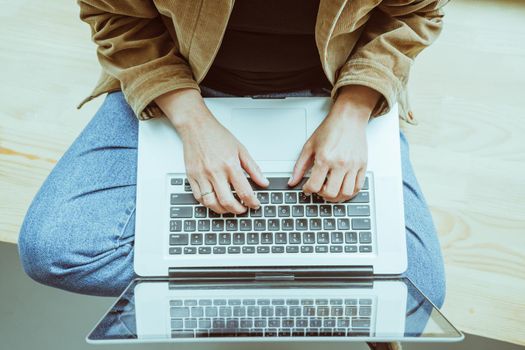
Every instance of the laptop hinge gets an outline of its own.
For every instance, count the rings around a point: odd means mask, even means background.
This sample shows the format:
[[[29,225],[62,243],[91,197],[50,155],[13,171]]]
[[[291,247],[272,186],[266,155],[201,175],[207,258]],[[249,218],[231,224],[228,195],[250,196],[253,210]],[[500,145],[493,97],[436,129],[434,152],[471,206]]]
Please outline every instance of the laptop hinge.
[[[373,276],[373,266],[294,266],[282,267],[278,266],[236,267],[175,267],[169,268],[169,276],[171,279],[194,280],[246,280],[269,281],[311,280],[327,280],[338,279],[336,280],[369,277]]]

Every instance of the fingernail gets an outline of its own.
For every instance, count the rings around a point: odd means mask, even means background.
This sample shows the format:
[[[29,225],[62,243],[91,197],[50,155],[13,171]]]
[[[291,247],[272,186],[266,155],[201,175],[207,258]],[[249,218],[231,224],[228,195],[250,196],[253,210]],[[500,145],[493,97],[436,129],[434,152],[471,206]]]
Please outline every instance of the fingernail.
[[[293,179],[293,175],[292,177],[290,177],[288,181],[288,185],[290,185]]]

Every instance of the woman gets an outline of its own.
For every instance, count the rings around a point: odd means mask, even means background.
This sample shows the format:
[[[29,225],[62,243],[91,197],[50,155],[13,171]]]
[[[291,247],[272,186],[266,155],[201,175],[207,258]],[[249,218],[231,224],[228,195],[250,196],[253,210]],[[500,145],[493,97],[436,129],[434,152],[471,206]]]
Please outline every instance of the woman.
[[[214,118],[203,102],[203,96],[331,96],[333,102],[329,113],[304,146],[290,180],[291,185],[298,183],[306,171],[311,168],[311,176],[304,186],[304,192],[318,194],[330,201],[346,200],[356,194],[363,184],[367,158],[365,126],[369,120],[386,113],[398,100],[401,118],[412,122],[405,93],[410,66],[417,53],[433,42],[441,30],[444,1],[432,0],[337,1],[333,0],[254,0],[180,1],[80,0],[81,19],[90,25],[103,73],[98,85],[88,100],[107,92],[111,92],[96,115],[56,166],[33,201],[21,230],[19,243],[21,259],[26,272],[39,282],[76,292],[98,295],[118,295],[133,277],[133,254],[137,131],[137,120],[167,116],[183,140],[186,168],[194,195],[202,204],[219,213],[240,213],[260,205],[242,170],[263,187],[267,181],[242,144]],[[443,264],[438,241],[431,217],[411,168],[406,139],[401,133],[402,158],[409,265],[406,275],[438,306],[442,305],[445,291]],[[241,202],[232,195],[230,185],[238,192]]]

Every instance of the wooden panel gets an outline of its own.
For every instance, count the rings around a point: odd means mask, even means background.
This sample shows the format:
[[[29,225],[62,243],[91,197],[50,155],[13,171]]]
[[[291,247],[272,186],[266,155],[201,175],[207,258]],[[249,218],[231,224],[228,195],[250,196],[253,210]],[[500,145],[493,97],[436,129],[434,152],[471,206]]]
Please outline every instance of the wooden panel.
[[[411,142],[412,159],[438,228],[445,258],[448,283],[444,313],[464,331],[525,345],[525,256],[523,252],[525,245],[525,122],[521,104],[525,101],[525,25],[525,4],[521,1],[458,1],[447,6],[446,26],[439,41],[420,56],[414,66],[410,82],[413,106],[420,125],[404,127]],[[45,7],[33,0],[4,2],[0,18],[0,62],[3,83],[0,87],[0,241],[16,242],[18,230],[32,198],[56,162],[95,112],[101,101],[94,101],[78,112],[75,106],[92,88],[98,77],[95,49],[89,38],[89,28],[78,20],[78,8],[74,2],[63,0],[46,3]]]

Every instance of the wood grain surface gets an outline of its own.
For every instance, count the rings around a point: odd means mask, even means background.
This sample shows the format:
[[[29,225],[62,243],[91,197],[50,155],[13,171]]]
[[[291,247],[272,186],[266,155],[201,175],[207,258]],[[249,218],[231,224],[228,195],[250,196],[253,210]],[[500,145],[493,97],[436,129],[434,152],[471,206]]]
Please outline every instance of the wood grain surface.
[[[525,3],[521,1],[464,1],[452,1],[447,7],[444,33],[433,46],[421,54],[413,68],[410,81],[413,110],[419,122],[418,126],[403,126],[411,142],[411,154],[418,178],[431,208],[439,232],[445,258],[448,285],[444,313],[463,331],[525,345],[525,115],[523,108],[525,97]],[[95,100],[78,112],[75,105],[90,92],[98,77],[99,70],[88,27],[79,21],[77,5],[73,1],[58,0],[42,4],[34,0],[0,1],[0,66],[1,74],[0,95],[0,240],[15,243],[25,213],[33,197],[56,162],[96,111],[102,99]]]

